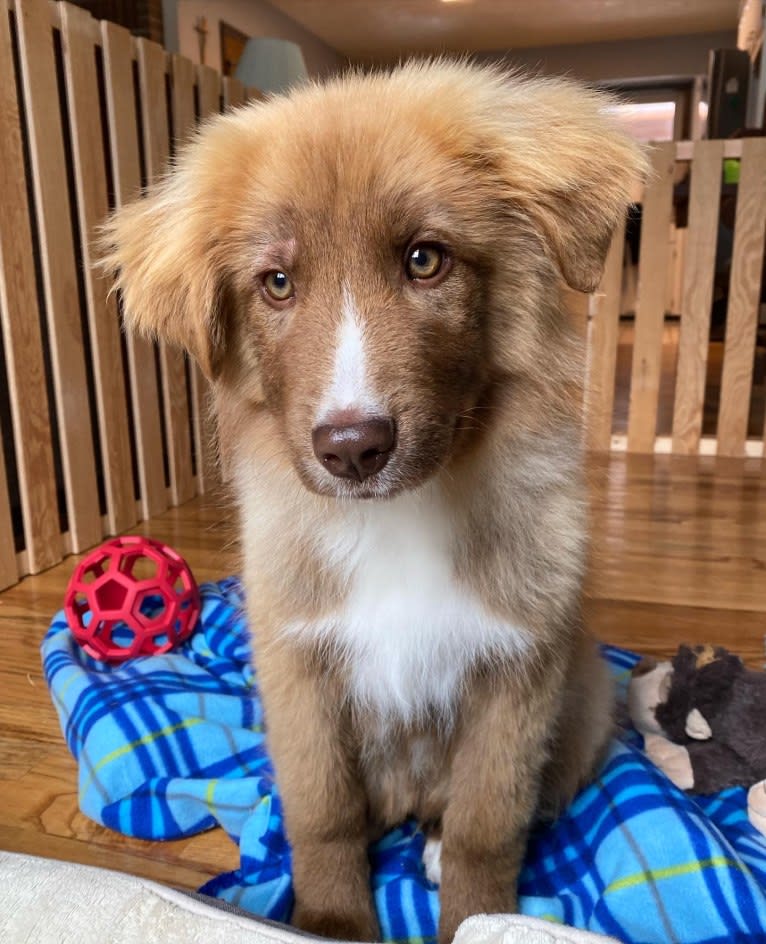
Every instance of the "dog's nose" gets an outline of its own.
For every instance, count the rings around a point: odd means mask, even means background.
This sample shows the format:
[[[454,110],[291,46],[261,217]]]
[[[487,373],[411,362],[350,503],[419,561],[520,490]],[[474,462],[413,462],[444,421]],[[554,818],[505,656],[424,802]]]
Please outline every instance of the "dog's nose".
[[[396,431],[394,419],[386,417],[375,417],[362,421],[345,425],[326,424],[316,427],[312,434],[314,453],[322,465],[335,476],[353,479],[360,482],[384,468],[394,448]]]

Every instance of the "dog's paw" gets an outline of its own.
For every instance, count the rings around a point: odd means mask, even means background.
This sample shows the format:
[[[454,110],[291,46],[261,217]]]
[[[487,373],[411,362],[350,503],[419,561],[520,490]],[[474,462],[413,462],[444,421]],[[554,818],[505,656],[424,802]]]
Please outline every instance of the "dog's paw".
[[[646,734],[645,739],[645,751],[650,760],[665,773],[668,778],[679,788],[683,790],[693,789],[694,784],[694,776],[688,751],[685,747],[673,743],[665,738],[658,735]]]
[[[479,914],[512,914],[518,912],[518,900],[517,889],[520,854],[515,852],[508,856],[487,851],[472,850],[471,855],[456,857],[447,840],[442,863],[442,880],[440,888],[440,902],[441,906],[438,933],[438,944],[451,944],[460,925],[466,918]]]
[[[429,881],[437,885],[441,884],[441,857],[442,843],[441,839],[429,838],[426,842],[422,857],[426,875]]]
[[[336,913],[305,908],[297,901],[292,917],[292,924],[303,931],[320,937],[355,942],[372,942],[380,940],[380,931],[377,919],[371,910],[358,913]]]

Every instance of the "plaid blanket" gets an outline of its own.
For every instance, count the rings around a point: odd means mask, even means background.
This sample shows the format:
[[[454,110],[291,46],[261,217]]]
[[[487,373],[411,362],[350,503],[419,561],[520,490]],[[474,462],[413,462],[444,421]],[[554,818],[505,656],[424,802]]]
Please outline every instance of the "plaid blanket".
[[[199,628],[181,649],[169,655],[140,658],[114,668],[92,660],[72,639],[62,613],[55,617],[42,645],[44,670],[69,748],[79,763],[79,805],[89,817],[122,833],[153,840],[181,837],[220,825],[240,847],[240,869],[211,879],[201,890],[273,919],[289,921],[292,905],[289,847],[283,829],[280,802],[264,742],[262,714],[253,673],[240,584],[232,578],[202,587],[203,608]],[[532,835],[520,883],[521,910],[526,914],[609,934],[627,942],[766,942],[766,841],[748,824],[744,790],[733,788],[715,796],[690,798],[675,788],[642,754],[640,736],[625,726],[597,778],[554,825],[538,828]],[[426,879],[420,859],[425,839],[413,822],[404,823],[371,848],[372,884],[385,939],[418,942],[434,940],[438,917],[438,889]],[[635,654],[607,647],[603,652],[624,691]]]

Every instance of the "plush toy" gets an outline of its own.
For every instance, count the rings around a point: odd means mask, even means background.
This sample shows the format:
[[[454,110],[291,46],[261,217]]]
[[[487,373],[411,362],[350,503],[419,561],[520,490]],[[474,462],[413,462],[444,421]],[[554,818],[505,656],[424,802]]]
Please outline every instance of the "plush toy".
[[[679,788],[701,794],[713,793],[731,786],[749,787],[748,810],[751,822],[766,836],[766,673],[747,669],[739,658],[722,647],[681,645],[671,663],[644,659],[634,669],[628,692],[628,711],[635,726],[644,736],[646,754]]]

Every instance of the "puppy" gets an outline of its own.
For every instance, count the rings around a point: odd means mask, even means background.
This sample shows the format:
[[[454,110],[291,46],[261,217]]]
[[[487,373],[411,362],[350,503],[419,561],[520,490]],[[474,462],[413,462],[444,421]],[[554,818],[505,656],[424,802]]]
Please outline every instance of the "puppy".
[[[646,166],[636,146],[609,124],[601,98],[566,81],[523,77],[468,65],[441,61],[406,65],[386,74],[353,74],[246,107],[206,124],[165,180],[110,221],[106,265],[116,272],[129,327],[187,347],[212,383],[220,438],[239,508],[246,588],[268,736],[292,847],[297,926],[324,935],[371,941],[380,934],[369,886],[367,848],[370,837],[412,815],[442,831],[440,941],[449,942],[462,918],[478,912],[514,912],[527,832],[536,814],[554,814],[590,776],[610,731],[610,691],[605,672],[583,628],[579,605],[587,547],[581,444],[582,351],[563,309],[562,289],[595,290],[612,232]]]

